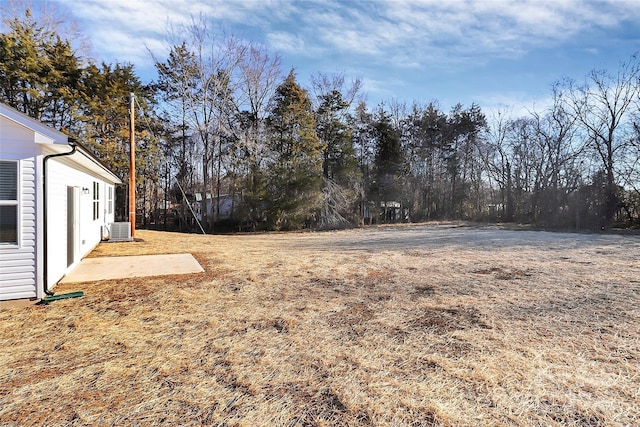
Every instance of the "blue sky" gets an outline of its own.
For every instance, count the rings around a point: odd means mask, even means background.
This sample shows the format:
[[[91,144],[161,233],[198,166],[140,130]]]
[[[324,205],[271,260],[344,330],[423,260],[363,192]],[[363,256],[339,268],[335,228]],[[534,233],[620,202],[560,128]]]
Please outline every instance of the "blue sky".
[[[272,52],[280,54],[285,74],[292,66],[296,69],[300,83],[307,85],[313,73],[344,73],[347,78],[361,78],[370,107],[387,100],[425,103],[436,99],[445,110],[459,102],[467,106],[476,101],[485,111],[500,108],[514,111],[543,106],[550,95],[550,84],[563,76],[582,80],[589,71],[596,68],[616,69],[619,63],[640,49],[640,0],[613,0],[591,1],[565,0],[426,0],[422,1],[384,0],[341,1],[331,0],[305,1],[262,0],[33,0],[52,4],[68,12],[91,42],[94,55],[101,60],[133,63],[144,81],[155,79],[155,73],[148,49],[161,58],[165,57],[167,46],[166,32],[169,25],[178,26],[201,14],[208,17],[211,27],[239,38],[262,44]]]

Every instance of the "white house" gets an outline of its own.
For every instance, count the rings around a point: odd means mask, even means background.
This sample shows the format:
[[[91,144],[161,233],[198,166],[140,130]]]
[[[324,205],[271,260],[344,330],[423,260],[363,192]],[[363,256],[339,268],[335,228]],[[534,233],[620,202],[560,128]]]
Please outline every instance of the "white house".
[[[121,183],[120,179],[107,168],[86,149],[65,135],[31,118],[0,102],[0,300],[29,299],[42,298],[100,242],[102,227],[114,221],[114,210],[115,184]]]

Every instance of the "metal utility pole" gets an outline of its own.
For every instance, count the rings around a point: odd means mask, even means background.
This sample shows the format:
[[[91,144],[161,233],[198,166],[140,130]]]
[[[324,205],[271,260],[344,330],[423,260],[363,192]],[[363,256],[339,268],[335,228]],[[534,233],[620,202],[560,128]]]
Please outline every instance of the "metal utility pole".
[[[130,162],[129,185],[129,220],[131,228],[131,238],[135,237],[136,210],[135,207],[135,153],[135,112],[134,108],[135,102],[135,97],[134,93],[130,93]]]

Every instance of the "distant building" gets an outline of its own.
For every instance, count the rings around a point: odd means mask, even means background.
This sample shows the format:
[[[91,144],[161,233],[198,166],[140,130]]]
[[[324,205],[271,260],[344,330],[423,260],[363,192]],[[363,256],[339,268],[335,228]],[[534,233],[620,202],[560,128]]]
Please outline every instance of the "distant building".
[[[194,201],[192,203],[194,213],[198,221],[202,221],[203,217],[202,212],[206,212],[208,217],[213,217],[214,222],[231,218],[234,208],[237,208],[238,200],[234,200],[233,196],[228,194],[222,195],[218,198],[207,192],[204,198],[202,193],[195,193]]]

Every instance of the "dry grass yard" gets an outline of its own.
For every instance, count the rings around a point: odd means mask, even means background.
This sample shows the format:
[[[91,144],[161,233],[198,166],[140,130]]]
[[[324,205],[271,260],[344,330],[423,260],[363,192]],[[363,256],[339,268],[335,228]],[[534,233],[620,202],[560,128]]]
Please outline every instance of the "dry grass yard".
[[[640,236],[535,232],[443,224],[439,225],[383,227],[333,232],[207,236],[138,231],[139,242],[102,244],[90,256],[192,252],[207,272],[191,275],[105,281],[59,286],[56,292],[83,290],[86,297],[21,308],[0,308],[0,426],[152,426],[157,425],[220,426],[640,426]]]

